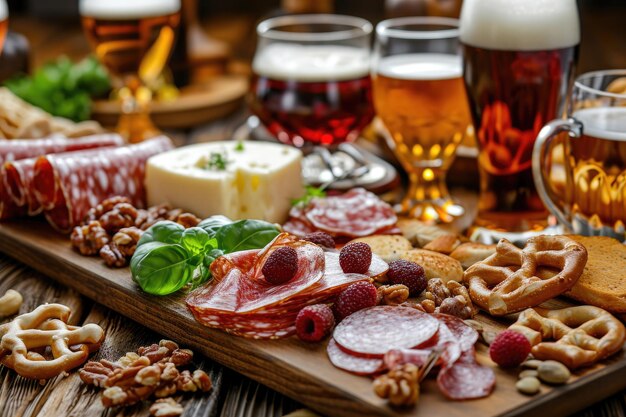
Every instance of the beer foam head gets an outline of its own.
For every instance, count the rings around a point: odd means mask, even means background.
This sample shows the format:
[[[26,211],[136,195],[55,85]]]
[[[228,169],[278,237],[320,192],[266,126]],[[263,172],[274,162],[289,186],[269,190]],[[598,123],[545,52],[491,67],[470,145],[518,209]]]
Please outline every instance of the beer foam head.
[[[603,139],[619,141],[626,141],[626,107],[595,107],[578,110],[573,113],[573,117],[583,124],[583,131],[585,135]]]
[[[436,80],[458,78],[462,77],[462,64],[460,56],[448,54],[421,53],[419,54],[410,54],[396,55],[382,58],[377,67],[376,72],[384,76],[391,78],[411,80]]]
[[[580,33],[578,12],[575,0],[465,0],[461,11],[460,38],[463,43],[480,48],[502,50],[546,50],[570,47],[578,44],[580,40]]]
[[[369,51],[360,48],[338,45],[309,45],[278,43],[273,43],[257,52],[253,64],[254,71],[257,75],[279,80],[289,80],[307,82],[330,81],[338,81],[362,78],[369,74]]]
[[[0,0],[0,21],[6,20],[8,17],[8,9],[7,4],[5,0]]]
[[[180,10],[180,0],[81,0],[79,6],[81,15],[95,18],[106,19],[137,19],[145,17],[161,16],[171,14]]]

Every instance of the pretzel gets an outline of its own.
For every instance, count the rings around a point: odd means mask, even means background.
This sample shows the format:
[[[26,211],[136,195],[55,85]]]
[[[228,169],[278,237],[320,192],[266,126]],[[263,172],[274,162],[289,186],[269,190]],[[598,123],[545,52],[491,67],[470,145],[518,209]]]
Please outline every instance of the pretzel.
[[[626,338],[626,330],[623,324],[611,314],[600,308],[586,305],[554,310],[540,308],[528,309],[521,313],[517,321],[508,329],[517,331],[525,335],[533,347],[531,352],[535,358],[542,360],[552,359],[561,362],[571,369],[590,365],[621,350]]]
[[[0,363],[14,370],[20,375],[26,378],[41,379],[48,379],[79,366],[85,362],[90,353],[98,349],[104,337],[104,330],[96,324],[91,323],[82,327],[67,325],[70,314],[69,307],[59,304],[46,304],[40,306],[31,312],[19,316],[10,322],[0,326]],[[35,351],[50,346],[53,359],[48,361],[40,354]]]
[[[587,252],[584,246],[565,236],[549,236],[543,235],[529,239],[524,249],[520,249],[505,239],[500,240],[495,253],[483,261],[473,265],[465,271],[464,280],[468,285],[470,296],[473,302],[494,316],[500,316],[519,311],[538,305],[567,291],[574,285],[584,270],[587,259]]]

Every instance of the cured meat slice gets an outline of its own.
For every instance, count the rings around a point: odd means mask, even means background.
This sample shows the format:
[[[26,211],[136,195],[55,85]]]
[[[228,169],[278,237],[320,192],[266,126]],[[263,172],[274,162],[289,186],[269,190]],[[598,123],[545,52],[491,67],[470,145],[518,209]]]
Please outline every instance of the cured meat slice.
[[[387,273],[388,269],[388,264],[375,254],[372,254],[372,259],[369,270],[364,274],[372,278],[377,278]],[[325,252],[326,262],[326,274],[343,274],[343,271],[339,262],[339,252],[329,252]]]
[[[393,349],[384,354],[384,363],[387,368],[391,369],[404,364],[410,363],[420,367],[425,365],[431,352],[431,349]]]
[[[393,227],[397,223],[397,218],[392,207],[381,200],[374,194],[361,188],[355,188],[342,195],[315,199],[310,202],[304,215],[311,225],[317,229],[337,235],[343,235],[351,237],[359,237],[371,235],[382,229]]]
[[[437,378],[438,385],[442,393],[448,398],[454,400],[468,400],[482,398],[490,395],[494,388],[496,380],[494,372],[492,368],[478,364],[475,360],[473,349],[470,354],[464,354],[462,358],[449,367],[442,369]]]
[[[209,285],[193,292],[187,297],[187,303],[192,310],[219,311],[242,313],[251,312],[287,300],[321,280],[324,272],[324,252],[320,247],[312,243],[295,239],[284,232],[278,236],[267,247],[252,268],[246,271],[242,270],[238,267],[231,269],[224,278],[215,285]],[[284,285],[272,285],[266,282],[261,271],[264,260],[275,250],[286,245],[290,246],[298,252],[298,269],[293,279]]]
[[[383,360],[374,358],[365,358],[352,355],[342,350],[337,344],[335,340],[331,338],[327,347],[327,353],[330,361],[335,367],[359,375],[370,375],[378,373],[384,370],[385,368]]]
[[[391,306],[376,306],[358,311],[341,321],[334,330],[333,337],[343,350],[359,356],[380,358],[391,349],[403,349],[415,347],[428,341],[438,332],[439,322],[428,314],[409,307]]]
[[[75,139],[59,138],[35,139],[0,140],[0,220],[27,214],[35,215],[40,211],[38,202],[34,195],[32,186],[34,159],[29,159],[45,154],[76,151],[96,148],[121,146],[124,142],[120,135],[110,134],[102,134]],[[28,202],[28,210],[24,207]],[[13,164],[19,164],[16,168]],[[8,181],[13,181],[12,185]]]
[[[250,250],[237,252],[221,256],[211,263],[211,274],[214,283],[222,280],[231,269],[239,267],[239,269],[246,270],[251,269],[254,264],[257,260],[260,249],[254,249]]]
[[[478,340],[479,336],[478,332],[473,328],[463,322],[463,320],[455,316],[444,314],[437,314],[432,315],[441,322],[445,323],[446,327],[450,330],[454,340],[458,343],[462,352],[467,352],[473,349],[475,344]]]
[[[34,188],[36,197],[43,208],[45,216],[53,227],[62,232],[68,232],[84,218],[90,208],[95,206],[101,201],[114,196],[124,196],[129,198],[134,206],[143,208],[145,199],[144,181],[145,163],[149,157],[174,148],[169,138],[163,136],[128,146],[59,154],[53,154],[38,158],[35,164]]]
[[[282,227],[284,231],[299,237],[303,237],[308,234],[316,231],[316,229],[312,227],[309,223],[302,221],[298,219],[292,218],[285,223]]]
[[[103,147],[122,146],[124,142],[120,135],[112,134],[101,134],[74,139],[62,138],[28,139],[0,140],[0,166],[7,162],[30,158],[53,153],[69,152]]]

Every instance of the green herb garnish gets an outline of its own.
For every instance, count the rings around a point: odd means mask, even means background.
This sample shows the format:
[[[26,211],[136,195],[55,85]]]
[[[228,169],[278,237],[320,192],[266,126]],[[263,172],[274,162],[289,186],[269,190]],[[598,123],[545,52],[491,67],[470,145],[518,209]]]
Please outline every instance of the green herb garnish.
[[[209,157],[204,166],[204,169],[211,170],[215,170],[222,171],[226,170],[228,163],[227,157],[226,153],[215,152],[211,152]]]
[[[156,295],[166,295],[177,291],[190,283],[195,287],[205,282],[211,277],[210,268],[213,261],[222,255],[234,252],[262,248],[274,239],[279,233],[277,226],[261,220],[242,220],[233,222],[223,216],[214,216],[204,220],[196,227],[186,229],[179,224],[169,221],[157,222],[142,235],[130,263],[132,278],[145,292]]]
[[[242,140],[238,141],[234,149],[235,151],[242,152],[244,151],[244,144]]]
[[[312,199],[317,198],[321,198],[326,197],[326,191],[322,188],[311,186],[305,186],[305,194],[303,197],[296,199],[292,199],[291,202],[292,206],[300,205],[304,206],[308,204]]]
[[[65,57],[61,57],[55,61],[46,64],[39,68],[30,76],[18,76],[5,82],[5,86],[16,95],[31,104],[40,108],[53,115],[67,118],[77,122],[90,119],[92,98],[105,96],[111,89],[109,78],[105,70],[95,57],[87,58],[75,64]]]

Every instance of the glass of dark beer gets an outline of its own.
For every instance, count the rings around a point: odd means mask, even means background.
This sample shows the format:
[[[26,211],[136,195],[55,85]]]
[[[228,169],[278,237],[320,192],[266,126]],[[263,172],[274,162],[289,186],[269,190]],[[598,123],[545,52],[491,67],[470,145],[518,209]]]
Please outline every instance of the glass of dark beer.
[[[563,115],[567,95],[573,79],[580,37],[578,9],[575,0],[465,0],[461,12],[460,35],[464,56],[464,77],[479,149],[480,193],[476,225],[492,230],[518,232],[543,229],[547,224],[548,213],[535,188],[531,166],[533,145],[539,131],[546,122]]]
[[[175,40],[176,30],[180,20],[180,0],[80,0],[80,12],[84,31],[99,60],[113,76],[118,85],[122,113],[118,122],[117,131],[129,141],[137,142],[156,135],[158,131],[149,117],[150,90],[143,85],[160,76],[170,56]]]
[[[330,146],[355,140],[360,132],[373,119],[373,111],[369,71],[371,24],[364,19],[348,16],[324,14],[280,16],[263,21],[257,26],[258,42],[253,64],[252,90],[250,103],[252,110],[279,141],[299,147],[310,145]]]
[[[606,70],[582,74],[575,82],[569,106],[568,119],[557,119],[547,124],[540,132],[535,143],[533,158],[533,174],[539,194],[548,208],[568,230],[577,234],[611,236],[623,241],[626,237],[626,150],[626,70]],[[555,140],[560,132],[568,132],[559,143]],[[562,158],[555,156],[557,151],[566,156]]]

